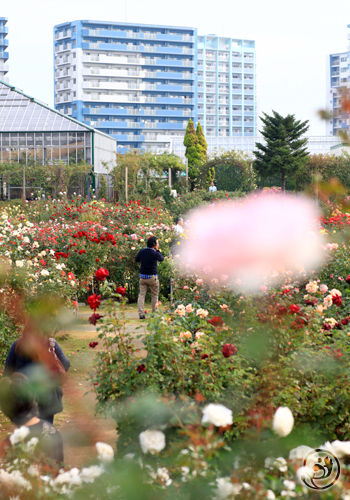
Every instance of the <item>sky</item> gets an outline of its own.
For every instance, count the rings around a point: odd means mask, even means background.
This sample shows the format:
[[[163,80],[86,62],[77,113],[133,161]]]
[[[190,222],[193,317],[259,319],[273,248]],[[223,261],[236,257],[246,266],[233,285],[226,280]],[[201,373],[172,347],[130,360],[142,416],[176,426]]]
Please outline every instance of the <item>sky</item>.
[[[326,107],[326,55],[347,50],[347,26],[350,22],[350,0],[296,0],[289,2],[278,0],[200,0],[195,1],[181,0],[48,0],[13,0],[0,4],[0,17],[9,17],[9,82],[31,96],[53,106],[53,26],[59,23],[81,19],[121,22],[128,22],[196,27],[199,33],[255,40],[257,57],[257,98],[259,115],[263,112],[270,114],[272,109],[283,115],[294,114],[299,120],[309,120],[310,124],[308,135],[325,135],[325,124],[318,118],[317,111]]]

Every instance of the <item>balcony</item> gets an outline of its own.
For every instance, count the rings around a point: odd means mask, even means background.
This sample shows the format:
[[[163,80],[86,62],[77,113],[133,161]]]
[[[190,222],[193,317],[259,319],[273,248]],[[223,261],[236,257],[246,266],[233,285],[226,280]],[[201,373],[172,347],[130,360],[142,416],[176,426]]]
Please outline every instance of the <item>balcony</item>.
[[[9,40],[8,40],[4,38],[0,38],[0,46],[3,47],[8,47],[9,45]]]
[[[55,40],[59,40],[67,38],[70,38],[72,35],[72,31],[68,29],[65,35],[63,32],[56,32],[55,35]]]
[[[0,33],[7,34],[9,33],[9,28],[6,26],[0,25]]]
[[[9,52],[4,51],[0,51],[0,59],[7,59],[5,60],[9,59]]]

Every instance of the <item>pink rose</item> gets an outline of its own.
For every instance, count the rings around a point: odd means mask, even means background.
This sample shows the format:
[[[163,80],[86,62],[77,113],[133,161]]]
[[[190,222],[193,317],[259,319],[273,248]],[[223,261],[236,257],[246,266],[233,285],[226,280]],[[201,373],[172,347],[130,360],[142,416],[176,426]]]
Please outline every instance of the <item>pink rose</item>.
[[[320,292],[324,294],[325,293],[328,291],[328,286],[324,284],[320,285]]]

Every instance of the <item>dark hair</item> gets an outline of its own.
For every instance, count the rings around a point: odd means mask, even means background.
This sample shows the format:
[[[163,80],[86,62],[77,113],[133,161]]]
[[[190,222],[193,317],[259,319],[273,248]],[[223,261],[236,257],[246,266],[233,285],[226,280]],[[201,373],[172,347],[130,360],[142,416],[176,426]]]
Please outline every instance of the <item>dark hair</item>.
[[[158,238],[154,237],[156,236],[150,236],[152,237],[148,238],[147,243],[147,247],[152,248],[157,245]]]
[[[176,221],[177,223],[181,220],[183,220],[183,218],[182,217],[178,217]]]
[[[14,372],[11,377],[4,377],[0,382],[0,407],[3,413],[16,425],[20,425],[24,424],[34,417],[38,415],[38,407],[34,391],[27,377],[23,373]]]

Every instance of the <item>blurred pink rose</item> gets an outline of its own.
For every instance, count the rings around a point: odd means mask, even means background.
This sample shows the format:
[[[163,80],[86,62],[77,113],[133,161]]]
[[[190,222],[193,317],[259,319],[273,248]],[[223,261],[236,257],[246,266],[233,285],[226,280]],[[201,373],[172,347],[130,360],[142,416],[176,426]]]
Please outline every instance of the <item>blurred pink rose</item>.
[[[323,284],[321,285],[320,286],[320,292],[325,293],[328,291],[328,286],[324,284]]]
[[[185,308],[186,312],[190,313],[194,311],[193,310],[192,304],[188,304]]]
[[[263,285],[260,286],[260,290],[262,293],[266,293],[267,289],[267,286]]]
[[[199,286],[201,286],[203,283],[203,279],[197,279],[196,281],[196,285]]]
[[[185,285],[183,288],[183,289],[188,290],[189,288],[189,287]]]
[[[304,197],[287,194],[283,196],[274,195],[252,198],[233,204],[224,203],[211,207],[203,207],[194,211],[191,217],[191,232],[188,239],[182,243],[181,257],[184,263],[189,263],[197,272],[203,271],[208,275],[208,279],[223,274],[228,274],[230,280],[240,280],[252,288],[258,288],[264,276],[269,276],[274,270],[299,268],[314,269],[322,260],[321,245],[323,241],[318,229],[319,214],[313,203]],[[215,240],[215,251],[212,247]]]

